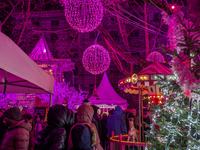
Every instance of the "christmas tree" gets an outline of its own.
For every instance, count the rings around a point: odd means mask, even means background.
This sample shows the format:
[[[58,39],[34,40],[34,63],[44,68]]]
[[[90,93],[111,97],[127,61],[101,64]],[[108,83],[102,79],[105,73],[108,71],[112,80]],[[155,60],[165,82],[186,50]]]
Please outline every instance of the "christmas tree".
[[[172,69],[176,77],[176,81],[165,79],[161,79],[158,83],[165,99],[163,105],[157,105],[151,104],[151,108],[152,112],[151,115],[152,119],[151,130],[149,135],[150,143],[149,149],[154,150],[200,150],[200,112],[199,108],[200,92],[199,86],[200,80],[200,64],[199,60],[200,48],[199,35],[200,27],[195,27],[195,23],[197,22],[198,18],[192,24],[188,19],[184,18],[184,14],[179,6],[172,7],[164,2],[160,3],[153,0],[150,1],[146,0],[146,1],[155,5],[162,10],[163,19],[165,23],[169,26],[168,34],[171,50],[165,49],[165,52],[173,56],[173,58],[170,64],[172,65]]]

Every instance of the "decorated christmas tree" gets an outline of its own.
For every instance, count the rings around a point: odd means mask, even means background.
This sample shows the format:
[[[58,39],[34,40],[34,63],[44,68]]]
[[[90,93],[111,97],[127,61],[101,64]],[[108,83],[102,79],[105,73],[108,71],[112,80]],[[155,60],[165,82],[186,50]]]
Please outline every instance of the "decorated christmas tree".
[[[199,93],[200,73],[200,63],[199,59],[200,49],[199,35],[200,27],[195,27],[195,22],[197,22],[198,18],[192,23],[187,19],[189,18],[184,18],[184,14],[179,6],[175,5],[173,7],[163,2],[159,3],[154,0],[150,1],[146,1],[156,6],[162,10],[163,19],[165,23],[169,26],[168,34],[171,50],[165,49],[165,52],[169,54],[174,57],[170,63],[173,71],[176,77],[176,80],[172,80],[162,79],[158,83],[163,94],[165,99],[163,105],[157,105],[151,104],[151,108],[152,112],[151,115],[152,119],[151,130],[149,135],[150,143],[149,149],[154,150],[200,150],[200,116],[199,103],[200,97]]]

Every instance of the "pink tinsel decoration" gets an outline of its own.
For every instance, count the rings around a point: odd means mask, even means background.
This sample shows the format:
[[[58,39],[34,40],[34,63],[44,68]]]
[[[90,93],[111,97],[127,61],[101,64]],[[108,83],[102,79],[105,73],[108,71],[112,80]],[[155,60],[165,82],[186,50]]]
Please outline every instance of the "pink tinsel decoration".
[[[196,78],[190,70],[187,63],[184,62],[180,59],[176,57],[174,57],[170,64],[172,65],[172,69],[177,76],[178,76],[178,84],[179,84],[181,89],[182,89],[184,93],[188,93],[188,91],[190,92],[197,89],[198,88],[200,87],[196,84],[200,82],[200,80],[197,80]],[[187,58],[187,56],[183,55],[182,54],[182,59]]]

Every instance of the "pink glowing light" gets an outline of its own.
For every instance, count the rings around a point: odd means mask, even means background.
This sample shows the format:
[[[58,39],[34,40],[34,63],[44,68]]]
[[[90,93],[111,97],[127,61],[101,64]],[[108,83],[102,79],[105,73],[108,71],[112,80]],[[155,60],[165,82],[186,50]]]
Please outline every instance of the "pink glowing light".
[[[164,63],[164,58],[162,54],[156,51],[155,51],[151,53],[150,53],[147,58],[146,60],[150,62],[155,62]]]
[[[84,52],[83,54],[82,61],[84,67],[86,71],[90,72],[92,74],[100,74],[104,72],[109,68],[110,62],[110,56],[108,52],[103,46],[96,44],[89,46]]]
[[[171,9],[175,9],[175,6],[173,5],[172,4]]]
[[[80,32],[87,32],[92,31],[98,27],[102,20],[103,16],[103,6],[100,0],[67,0],[65,4],[65,13],[66,19],[70,26],[74,29]]]

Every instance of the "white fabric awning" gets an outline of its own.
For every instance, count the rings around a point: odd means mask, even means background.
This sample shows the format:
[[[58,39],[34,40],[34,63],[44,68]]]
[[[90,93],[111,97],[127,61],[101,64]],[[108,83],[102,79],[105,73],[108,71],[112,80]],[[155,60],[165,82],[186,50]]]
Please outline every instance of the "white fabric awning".
[[[49,75],[32,60],[27,55],[24,51],[19,48],[10,38],[1,32],[0,33],[0,93],[5,93],[3,92],[10,93],[53,93],[54,85],[54,80],[53,76]]]

